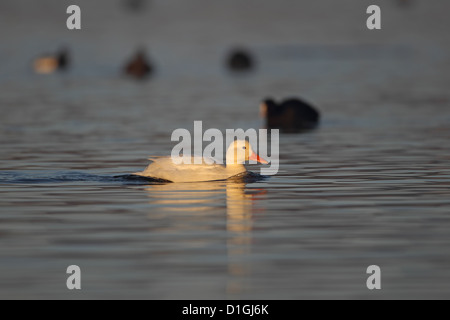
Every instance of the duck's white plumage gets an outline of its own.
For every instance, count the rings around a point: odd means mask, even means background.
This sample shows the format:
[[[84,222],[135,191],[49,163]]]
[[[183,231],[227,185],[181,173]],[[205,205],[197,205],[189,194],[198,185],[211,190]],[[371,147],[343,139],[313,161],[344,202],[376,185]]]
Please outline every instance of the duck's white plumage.
[[[207,159],[200,157],[191,157],[191,162],[188,164],[183,163],[179,164],[175,164],[170,157],[166,157],[150,158],[153,162],[142,172],[133,173],[136,175],[166,180],[174,182],[194,182],[205,181],[224,180],[247,171],[244,165],[245,161],[251,160],[255,160],[261,163],[268,163],[265,160],[260,158],[253,150],[251,146],[247,141],[237,140],[232,143],[227,150],[226,161],[226,165],[214,163],[214,159]],[[198,160],[199,164],[195,164]]]
[[[227,166],[215,163],[211,164],[204,163],[200,164],[194,164],[194,158],[193,156],[191,164],[174,164],[171,157],[152,158],[153,162],[142,172],[134,173],[138,175],[166,180],[174,182],[189,182],[202,181],[223,180],[246,171],[245,165],[239,165]]]

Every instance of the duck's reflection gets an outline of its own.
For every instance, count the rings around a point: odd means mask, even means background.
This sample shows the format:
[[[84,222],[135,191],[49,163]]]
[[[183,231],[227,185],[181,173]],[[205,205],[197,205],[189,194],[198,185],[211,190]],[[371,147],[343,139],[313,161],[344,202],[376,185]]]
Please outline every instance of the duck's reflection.
[[[161,211],[171,212],[175,211],[188,212],[204,211],[213,210],[217,205],[219,195],[222,194],[225,188],[225,182],[211,182],[187,183],[172,183],[152,185],[146,188],[152,201],[151,204],[158,206]]]
[[[232,184],[228,183],[226,189],[227,219],[227,231],[228,235],[227,240],[228,268],[229,280],[227,283],[227,293],[231,294],[238,293],[245,290],[245,286],[241,278],[251,273],[251,264],[246,261],[245,257],[249,256],[251,252],[252,230],[253,223],[252,218],[252,194],[245,194],[245,184],[241,183]]]
[[[176,231],[192,230],[194,226],[188,226],[187,221],[203,222],[195,225],[196,230],[205,229],[199,225],[205,222],[196,218],[212,216],[217,226],[217,219],[222,219],[224,207],[226,211],[226,246],[227,276],[226,290],[227,294],[235,294],[245,290],[245,277],[251,273],[251,252],[253,221],[253,212],[255,212],[255,202],[259,194],[265,193],[259,189],[247,189],[243,178],[224,181],[219,181],[195,183],[172,183],[150,186],[146,189],[151,200],[151,204],[156,206],[164,212],[181,213],[188,213],[190,219],[177,222],[171,221],[178,226],[172,226]],[[192,216],[194,212],[199,213]]]

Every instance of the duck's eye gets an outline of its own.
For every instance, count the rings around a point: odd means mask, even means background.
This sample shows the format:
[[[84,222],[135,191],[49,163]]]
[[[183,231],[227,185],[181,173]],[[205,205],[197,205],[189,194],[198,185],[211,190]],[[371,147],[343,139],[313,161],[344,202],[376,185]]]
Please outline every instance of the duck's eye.
[[[247,148],[244,146],[241,148],[245,150]]]

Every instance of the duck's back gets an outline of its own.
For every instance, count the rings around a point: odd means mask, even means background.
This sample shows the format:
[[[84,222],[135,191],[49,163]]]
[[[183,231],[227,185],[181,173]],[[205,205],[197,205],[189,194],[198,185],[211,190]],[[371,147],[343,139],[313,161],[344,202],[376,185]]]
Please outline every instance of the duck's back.
[[[171,157],[162,157],[151,159],[153,162],[142,172],[134,173],[138,175],[155,178],[162,179],[174,182],[189,182],[204,181],[223,180],[239,173],[239,172],[236,173],[229,170],[223,165],[209,162],[205,163],[203,158],[199,157],[191,157],[191,164],[174,164]],[[203,162],[200,164],[194,164],[195,159],[199,159]]]

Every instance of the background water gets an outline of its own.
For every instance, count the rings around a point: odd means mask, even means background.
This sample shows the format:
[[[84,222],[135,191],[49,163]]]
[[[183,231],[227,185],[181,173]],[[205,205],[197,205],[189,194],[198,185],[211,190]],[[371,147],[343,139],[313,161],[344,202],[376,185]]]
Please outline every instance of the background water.
[[[82,10],[82,31],[68,31],[65,26],[67,1],[20,1],[0,2],[0,194],[0,298],[130,298],[163,299],[450,298],[450,151],[449,40],[449,1],[259,1],[153,0],[139,12],[128,11],[123,1],[76,1]],[[265,97],[301,96],[315,104],[323,114],[320,129],[305,134],[280,136],[280,172],[275,176],[260,180],[242,180],[189,184],[160,184],[128,179],[124,175],[144,169],[149,155],[168,155],[174,145],[169,139],[174,128],[193,128],[193,120],[202,120],[204,128],[260,128],[264,125],[258,115],[258,103]],[[65,43],[72,49],[73,65],[68,73],[45,76],[33,75],[30,66],[35,55],[56,50]],[[120,75],[120,67],[138,46],[146,46],[158,71],[148,82],[135,82]],[[256,71],[239,77],[224,69],[225,56],[234,45],[243,45],[253,52],[259,62]],[[382,30],[370,31],[365,27],[367,5],[379,3],[382,9]],[[75,264],[82,268],[82,291],[69,291],[66,287],[66,267]],[[366,267],[375,264],[382,268],[382,291],[369,291],[366,287]]]

